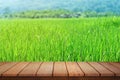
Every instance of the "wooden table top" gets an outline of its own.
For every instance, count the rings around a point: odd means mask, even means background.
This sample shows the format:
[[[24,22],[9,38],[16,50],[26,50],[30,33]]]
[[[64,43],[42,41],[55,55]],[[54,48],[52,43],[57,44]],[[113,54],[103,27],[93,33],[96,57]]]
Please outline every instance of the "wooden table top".
[[[14,77],[15,76],[31,76],[35,77],[33,76],[44,77],[73,77],[90,76],[120,76],[120,62],[117,63],[113,62],[106,63],[104,62],[0,62],[0,75],[1,77],[10,76]]]

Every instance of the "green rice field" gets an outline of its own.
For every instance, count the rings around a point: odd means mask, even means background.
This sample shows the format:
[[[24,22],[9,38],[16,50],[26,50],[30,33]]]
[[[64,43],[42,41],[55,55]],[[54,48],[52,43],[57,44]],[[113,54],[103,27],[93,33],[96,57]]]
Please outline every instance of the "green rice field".
[[[119,62],[120,60],[120,17],[104,17],[100,18],[82,18],[74,19],[76,18],[64,19],[0,19],[0,61],[51,61],[102,61]]]

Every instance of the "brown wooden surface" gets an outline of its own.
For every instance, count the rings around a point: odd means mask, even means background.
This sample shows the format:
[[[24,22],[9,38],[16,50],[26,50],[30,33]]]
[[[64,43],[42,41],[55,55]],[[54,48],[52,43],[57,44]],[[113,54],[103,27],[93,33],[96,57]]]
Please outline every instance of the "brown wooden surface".
[[[65,63],[63,62],[56,62],[54,65],[53,77],[54,76],[66,76],[67,78],[68,75]]]
[[[117,76],[120,76],[120,69],[109,63],[99,63],[101,64],[111,71]]]
[[[90,62],[92,63],[88,63],[95,68],[100,74],[102,76],[114,76],[114,73],[108,70],[108,69],[96,62]]]
[[[0,66],[4,64],[3,62],[0,62]]]
[[[3,73],[15,65],[17,63],[13,62],[14,63],[8,62],[10,63],[6,63],[0,66],[0,75],[2,75],[2,73]]]
[[[37,72],[37,71],[39,68],[41,63],[37,62],[32,62],[24,68],[18,75],[21,76],[35,76]]]
[[[111,64],[115,66],[120,69],[120,63],[115,63],[111,62],[110,64]]]
[[[24,67],[29,63],[27,62],[22,62],[20,63],[19,63],[11,68],[11,69],[8,70],[10,71],[6,71],[4,74],[3,72],[3,76],[17,76],[19,72],[23,69],[24,69]]]
[[[96,63],[98,62],[3,62],[5,63],[0,62],[0,80],[120,80],[120,63],[109,62],[107,63],[101,62]]]
[[[76,62],[67,62],[66,65],[68,70],[69,76],[72,76],[70,77],[75,76],[73,77],[77,76],[75,77],[80,76],[84,76],[84,74]]]
[[[85,76],[99,76],[99,74],[92,66],[85,62],[80,62],[78,63],[81,68],[85,74]]]
[[[66,80],[120,80],[120,78],[119,77],[115,78],[117,77],[80,77],[76,78],[72,77],[73,78],[69,78]],[[29,77],[25,78],[20,78],[22,77],[18,78],[1,78],[0,80],[65,80],[62,78],[61,77],[56,79],[57,78],[27,78]]]
[[[37,73],[37,76],[43,77],[41,76],[45,77],[46,75],[46,77],[48,76],[52,76],[53,68],[53,62],[46,62],[42,63]]]

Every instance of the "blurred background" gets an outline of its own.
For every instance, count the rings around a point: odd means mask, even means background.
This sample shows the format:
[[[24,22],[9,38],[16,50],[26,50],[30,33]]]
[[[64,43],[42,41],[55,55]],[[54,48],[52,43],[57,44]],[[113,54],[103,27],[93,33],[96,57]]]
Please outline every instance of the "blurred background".
[[[91,17],[112,16],[119,16],[120,14],[120,0],[89,0],[0,0],[0,17],[3,18],[72,18],[87,17]]]

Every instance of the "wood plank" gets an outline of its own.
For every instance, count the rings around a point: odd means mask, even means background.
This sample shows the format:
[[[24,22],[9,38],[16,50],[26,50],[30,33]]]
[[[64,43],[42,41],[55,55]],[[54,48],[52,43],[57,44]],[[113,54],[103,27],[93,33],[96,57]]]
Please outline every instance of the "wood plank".
[[[54,80],[53,77],[47,77],[43,76],[45,77],[39,77],[36,79],[33,80]]]
[[[12,67],[16,64],[18,63],[15,62],[8,62],[10,63],[6,63],[0,66],[0,75],[1,77],[3,73]]]
[[[7,77],[0,79],[1,80],[40,80],[42,79],[38,79],[34,77]]]
[[[53,77],[54,75],[55,77],[57,76],[61,77],[59,76],[63,76],[67,77],[68,75],[65,62],[55,62],[54,67]]]
[[[51,80],[69,80],[69,77],[61,76],[63,77],[53,77],[53,79]]]
[[[22,62],[16,63],[13,62],[9,63],[0,63],[1,64],[0,68],[0,72],[2,76],[0,76],[0,80],[30,80],[48,80],[91,80],[95,79],[100,80],[120,80],[120,64],[118,63],[109,63],[111,62],[105,63],[89,62],[87,63],[81,62],[75,63],[77,62],[58,62],[52,63],[54,62],[43,62],[45,63],[34,62],[28,63],[30,62]],[[101,76],[98,75],[102,74],[101,75]],[[113,75],[116,74],[116,76]]]
[[[114,73],[110,71],[103,66],[96,62],[89,62],[89,64],[93,67],[99,72],[101,76],[114,76]]]
[[[0,62],[0,66],[4,64],[4,62]]]
[[[41,62],[32,62],[24,68],[18,75],[21,76],[36,76],[36,74],[40,66]]]
[[[109,63],[99,63],[104,66],[111,71],[115,73],[116,76],[120,76],[120,69],[114,66]]]
[[[78,63],[82,70],[85,74],[85,76],[99,76],[99,73],[91,66],[87,63],[85,62],[78,62]]]
[[[120,64],[117,62],[111,62],[110,64],[114,65],[115,66],[120,69]]]
[[[120,77],[112,77],[108,76],[110,77],[79,77],[73,78],[75,77],[67,79],[68,80],[120,80]],[[6,78],[0,78],[0,80],[56,80],[53,78],[45,78],[37,77],[39,78],[33,77],[24,77],[14,78],[8,77]],[[64,80],[61,78],[57,79],[60,80]]]
[[[74,78],[75,77],[68,79],[71,80],[120,80],[120,77],[119,79],[113,76],[112,77],[110,76],[105,77],[99,76],[93,76],[89,77],[85,76],[86,77],[82,77]]]
[[[30,63],[27,62],[22,62],[18,63],[18,64],[14,66],[10,69],[1,75],[6,76],[17,76],[20,71],[27,65]]]
[[[49,76],[52,76],[53,68],[53,62],[45,62],[43,63],[42,63],[37,73],[37,76],[43,77],[47,76],[45,77]]]
[[[69,74],[69,77],[73,77],[84,76],[84,74],[76,62],[66,62],[67,69]]]

